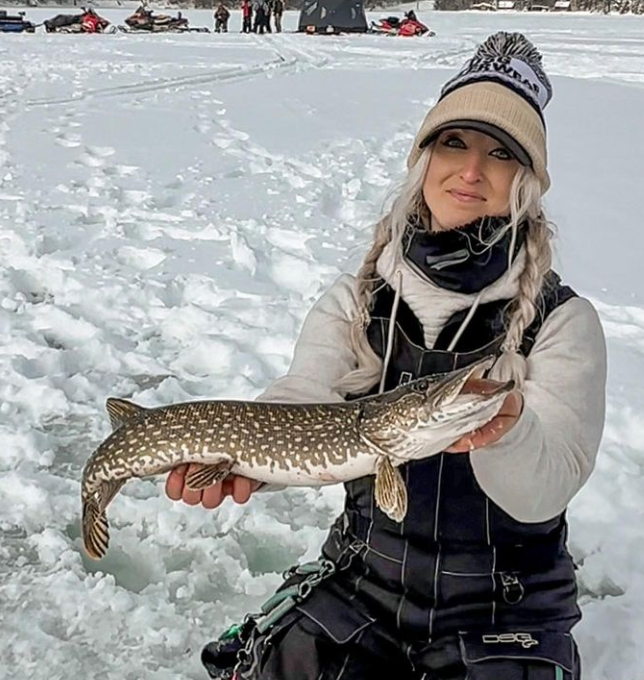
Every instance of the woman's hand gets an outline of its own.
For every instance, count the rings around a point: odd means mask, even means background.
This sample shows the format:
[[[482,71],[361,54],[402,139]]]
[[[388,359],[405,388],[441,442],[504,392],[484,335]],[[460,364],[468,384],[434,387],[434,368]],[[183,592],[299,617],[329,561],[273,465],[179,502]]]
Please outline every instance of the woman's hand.
[[[216,509],[227,496],[231,496],[236,503],[243,504],[247,502],[254,491],[260,487],[261,483],[239,475],[230,475],[220,482],[203,490],[196,491],[188,489],[185,485],[185,477],[188,470],[203,467],[197,463],[188,465],[181,465],[173,469],[168,475],[165,488],[167,496],[174,501],[182,500],[189,505],[196,505],[200,504],[207,509]]]
[[[499,440],[515,425],[523,410],[523,397],[517,389],[507,394],[498,414],[490,421],[478,429],[463,436],[445,451],[451,453],[460,453],[467,452],[482,448]],[[477,393],[484,394],[498,387],[500,383],[496,381],[485,379],[470,379],[466,384],[463,390],[464,393]]]

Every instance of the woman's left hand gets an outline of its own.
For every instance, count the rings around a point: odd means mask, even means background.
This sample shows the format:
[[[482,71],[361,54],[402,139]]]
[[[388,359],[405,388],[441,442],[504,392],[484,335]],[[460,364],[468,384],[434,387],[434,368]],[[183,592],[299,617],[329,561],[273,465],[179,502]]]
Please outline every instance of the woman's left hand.
[[[482,448],[499,440],[515,425],[521,414],[523,407],[523,398],[519,390],[513,390],[506,397],[497,415],[490,421],[478,429],[463,436],[445,451],[451,453],[463,453]],[[478,393],[483,394],[498,387],[501,383],[486,379],[470,379],[466,384],[463,390],[464,393]]]

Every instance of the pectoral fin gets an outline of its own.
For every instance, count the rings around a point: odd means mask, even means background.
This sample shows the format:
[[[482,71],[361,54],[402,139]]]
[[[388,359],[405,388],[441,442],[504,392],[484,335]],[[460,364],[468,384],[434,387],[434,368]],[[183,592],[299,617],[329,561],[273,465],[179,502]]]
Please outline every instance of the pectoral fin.
[[[378,461],[376,469],[375,492],[376,503],[383,512],[394,521],[401,522],[406,515],[407,511],[408,499],[406,487],[399,469],[393,466],[389,458],[383,456]]]
[[[224,479],[230,472],[234,464],[234,460],[226,459],[218,463],[203,466],[190,471],[186,476],[185,483],[188,488],[192,490],[201,490],[217,483]]]

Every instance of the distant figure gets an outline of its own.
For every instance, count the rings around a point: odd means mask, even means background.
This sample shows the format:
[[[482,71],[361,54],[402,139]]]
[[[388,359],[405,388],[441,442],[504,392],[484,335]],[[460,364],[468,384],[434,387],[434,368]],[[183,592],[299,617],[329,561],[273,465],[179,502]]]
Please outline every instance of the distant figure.
[[[256,33],[264,34],[266,21],[266,0],[253,0],[254,18],[253,32]]]
[[[252,21],[253,9],[250,0],[242,0],[242,33],[250,33],[252,30]]]
[[[228,23],[230,16],[230,12],[221,1],[216,8],[214,13],[215,23],[215,32],[219,33],[222,32],[228,32]]]
[[[265,7],[265,29],[267,33],[272,33],[271,21],[272,9],[272,0],[267,0]]]
[[[275,26],[275,31],[280,34],[282,30],[281,22],[284,9],[284,4],[283,0],[272,0],[272,7]]]

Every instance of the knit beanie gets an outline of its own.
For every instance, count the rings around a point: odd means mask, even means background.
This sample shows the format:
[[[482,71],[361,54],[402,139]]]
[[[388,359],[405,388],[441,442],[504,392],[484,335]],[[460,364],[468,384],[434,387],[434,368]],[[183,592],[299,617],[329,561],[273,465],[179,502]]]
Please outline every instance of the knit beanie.
[[[408,168],[413,167],[420,157],[422,150],[444,130],[457,127],[476,130],[494,137],[512,151],[519,162],[532,168],[541,184],[542,194],[551,186],[547,168],[546,133],[543,111],[552,97],[552,86],[542,67],[542,57],[532,43],[521,33],[497,32],[481,44],[473,57],[457,75],[446,83],[442,89],[438,101],[426,116],[416,137],[407,161]]]

